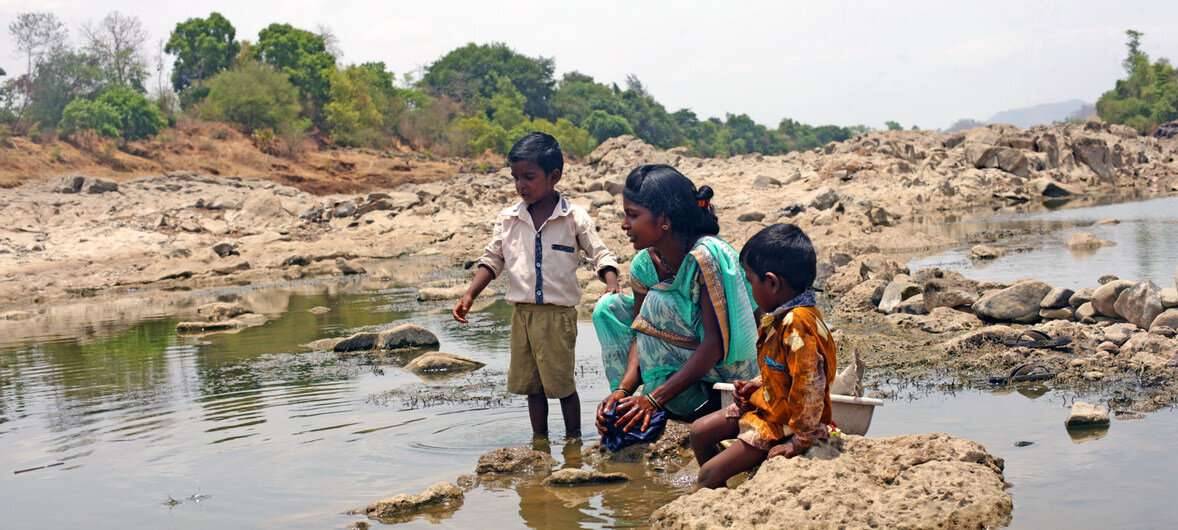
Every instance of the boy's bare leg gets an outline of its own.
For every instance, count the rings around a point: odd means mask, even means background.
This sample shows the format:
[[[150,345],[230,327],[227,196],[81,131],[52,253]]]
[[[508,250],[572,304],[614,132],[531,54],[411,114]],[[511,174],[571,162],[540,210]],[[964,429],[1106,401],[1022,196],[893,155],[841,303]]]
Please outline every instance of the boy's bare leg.
[[[565,427],[566,438],[581,438],[581,410],[578,392],[575,392],[570,395],[560,399],[560,403]]]
[[[690,441],[698,464],[702,466],[718,454],[717,446],[723,440],[737,437],[739,430],[738,418],[730,418],[726,416],[726,410],[722,409],[705,416],[692,423],[691,428]]]
[[[752,469],[765,460],[767,456],[767,452],[756,448],[743,442],[737,441],[722,452],[702,465],[698,477],[698,485],[703,488],[716,488],[726,486],[727,480],[737,474]]]
[[[527,399],[529,416],[534,436],[546,437],[548,434],[548,426],[547,422],[548,416],[548,404],[547,397],[542,393],[538,394],[528,394]]]

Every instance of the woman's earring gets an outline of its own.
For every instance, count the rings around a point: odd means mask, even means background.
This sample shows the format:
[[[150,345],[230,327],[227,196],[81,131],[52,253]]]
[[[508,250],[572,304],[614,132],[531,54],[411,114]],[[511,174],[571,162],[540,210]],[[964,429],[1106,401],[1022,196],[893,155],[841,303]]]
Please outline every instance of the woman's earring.
[[[662,228],[663,231],[668,231],[670,230],[670,226],[668,225],[663,225]]]

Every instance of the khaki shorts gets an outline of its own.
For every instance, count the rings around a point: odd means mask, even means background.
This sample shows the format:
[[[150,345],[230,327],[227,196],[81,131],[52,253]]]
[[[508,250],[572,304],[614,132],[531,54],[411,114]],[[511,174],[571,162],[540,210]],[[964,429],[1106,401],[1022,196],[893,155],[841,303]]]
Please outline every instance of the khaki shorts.
[[[567,397],[576,392],[574,375],[575,347],[577,332],[577,312],[575,308],[545,304],[540,305],[516,303],[513,311],[510,345],[510,358],[507,387],[509,392],[523,395],[544,394],[547,398],[559,399]]]

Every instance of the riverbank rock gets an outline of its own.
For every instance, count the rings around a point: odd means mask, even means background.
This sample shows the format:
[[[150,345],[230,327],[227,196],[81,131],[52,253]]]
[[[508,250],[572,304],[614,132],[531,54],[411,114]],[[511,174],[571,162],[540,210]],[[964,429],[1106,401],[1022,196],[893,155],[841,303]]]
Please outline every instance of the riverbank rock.
[[[1092,301],[1095,291],[1093,288],[1082,288],[1075,291],[1075,292],[1069,299],[1069,304],[1073,309],[1077,309],[1081,306]]]
[[[925,315],[908,314],[900,312],[887,316],[888,320],[898,327],[905,329],[919,329],[928,333],[939,334],[963,331],[979,327],[982,323],[976,316],[970,313],[945,307],[936,307]]]
[[[322,315],[331,312],[330,308],[323,306],[317,306],[309,309],[308,308],[308,312],[315,315]]]
[[[550,454],[525,447],[515,447],[513,448],[500,448],[486,453],[479,458],[476,470],[476,474],[525,474],[547,472],[556,462]]]
[[[449,287],[428,287],[420,288],[417,293],[416,298],[419,302],[436,301],[443,301],[458,300],[466,293],[467,287],[463,285],[458,285]],[[493,297],[497,294],[493,289],[488,288],[483,290],[480,294],[480,299],[489,299]]]
[[[1135,286],[1135,282],[1127,280],[1122,280],[1116,279],[1103,284],[1093,292],[1093,298],[1091,302],[1096,312],[1101,315],[1108,317],[1117,318],[1120,316],[1116,311],[1115,304],[1122,292]]]
[[[1151,281],[1146,280],[1138,283],[1132,287],[1122,291],[1114,304],[1114,309],[1117,315],[1134,324],[1141,329],[1148,330],[1155,318],[1163,312],[1160,289]]]
[[[924,283],[922,294],[926,309],[930,312],[939,307],[954,308],[972,306],[977,300],[977,296],[973,289],[957,285],[947,280],[933,279]]]
[[[886,438],[848,436],[842,454],[828,460],[805,456],[790,459],[778,458],[767,460],[753,478],[733,489],[701,490],[678,499],[656,511],[651,520],[654,529],[737,528],[917,528],[960,529],[993,528],[1009,524],[1013,505],[1003,480],[1003,461],[989,454],[981,444],[943,434],[925,434]]]
[[[1100,239],[1090,233],[1084,232],[1079,232],[1070,236],[1067,242],[1068,248],[1075,251],[1090,250],[1094,250],[1106,246],[1114,246],[1115,242]]]
[[[1056,309],[1070,307],[1070,300],[1075,294],[1074,290],[1063,288],[1053,288],[1044,298],[1040,303],[1040,308],[1045,309]]]
[[[1109,412],[1106,407],[1094,405],[1081,401],[1077,401],[1073,403],[1070,414],[1065,423],[1067,427],[1091,427],[1106,426],[1110,423],[1109,416]]]
[[[431,374],[465,372],[479,369],[485,366],[484,363],[453,354],[440,352],[430,352],[415,358],[406,365],[404,369],[417,374]]]
[[[458,507],[462,504],[464,497],[462,489],[455,485],[447,482],[440,482],[431,486],[418,495],[402,494],[378,501],[365,508],[364,513],[371,518],[381,520],[395,520],[424,511],[453,509]]]
[[[906,300],[922,293],[921,287],[911,282],[907,276],[901,275],[894,280],[884,289],[878,310],[886,314],[892,314],[900,304]]]
[[[1164,308],[1178,308],[1178,288],[1166,288],[1161,290],[1161,301]]]
[[[1052,288],[1045,283],[1033,280],[1026,280],[1001,290],[983,295],[972,307],[975,314],[986,320],[1001,322],[1033,323],[1039,319],[1040,303]]]
[[[1178,309],[1168,309],[1157,316],[1151,324],[1150,329],[1151,332],[1162,327],[1178,330]]]
[[[253,313],[246,313],[226,320],[214,321],[186,321],[177,323],[176,328],[177,333],[184,334],[207,333],[213,333],[235,331],[247,328],[259,326],[265,324],[268,320],[266,316]]]
[[[1001,344],[1007,341],[1017,339],[1021,332],[1009,326],[1003,325],[994,325],[981,328],[951,339],[945,342],[944,347],[947,353],[951,355],[962,355],[974,353],[980,348],[989,345]]]
[[[991,260],[996,259],[1004,254],[1004,250],[988,245],[976,245],[970,249],[969,257],[974,260]]]
[[[546,486],[557,486],[566,487],[620,483],[629,481],[629,477],[622,473],[608,473],[584,469],[565,468],[555,471],[541,482]]]

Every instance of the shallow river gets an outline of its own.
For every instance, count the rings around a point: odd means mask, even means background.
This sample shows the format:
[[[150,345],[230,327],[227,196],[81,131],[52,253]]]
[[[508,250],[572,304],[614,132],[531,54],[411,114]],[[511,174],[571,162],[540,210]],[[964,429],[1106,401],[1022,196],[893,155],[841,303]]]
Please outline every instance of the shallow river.
[[[524,402],[503,395],[509,308],[499,303],[476,314],[470,327],[448,322],[441,306],[420,306],[405,289],[360,292],[306,287],[296,290],[221,292],[270,309],[274,321],[236,334],[191,338],[174,334],[175,319],[163,314],[135,323],[90,324],[32,336],[8,323],[0,347],[0,511],[4,528],[67,527],[102,529],[149,528],[341,528],[359,518],[345,513],[374,500],[471,473],[478,456],[489,449],[530,443]],[[1104,437],[1079,443],[1064,430],[1065,397],[1033,388],[1007,394],[910,388],[884,382],[895,395],[876,415],[872,436],[941,430],[977,440],[1005,459],[1015,501],[1014,528],[1157,528],[1178,519],[1178,506],[1171,501],[1178,465],[1171,448],[1178,435],[1178,415],[1166,410],[1137,421],[1116,421]],[[531,482],[474,489],[458,512],[408,521],[410,527],[540,528],[642,526],[651,511],[690,488],[691,473],[645,478],[639,469],[621,469],[639,478],[627,486],[585,491],[550,491]],[[374,366],[305,351],[298,346],[317,338],[340,335],[395,320],[417,322],[440,334],[443,349],[485,361],[489,366],[471,376],[427,383],[393,365]],[[591,432],[591,410],[606,391],[591,326],[583,321],[578,341],[579,377],[586,431]],[[550,449],[559,461],[577,466],[578,447],[555,438]],[[426,384],[461,390],[440,393],[461,399],[424,399]],[[559,432],[558,406],[552,406],[552,432]],[[332,308],[321,316],[307,312],[314,305]],[[1014,448],[1022,440],[1034,442],[1030,447]]]

